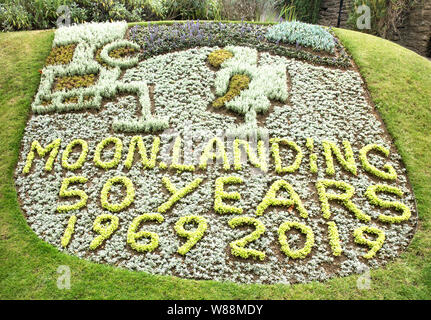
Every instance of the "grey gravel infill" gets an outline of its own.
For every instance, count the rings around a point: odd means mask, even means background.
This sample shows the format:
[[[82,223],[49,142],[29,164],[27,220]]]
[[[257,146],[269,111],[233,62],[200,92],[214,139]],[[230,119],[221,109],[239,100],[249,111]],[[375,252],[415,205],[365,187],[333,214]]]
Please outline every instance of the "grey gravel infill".
[[[136,160],[130,171],[123,167],[131,136],[110,132],[114,117],[133,118],[138,113],[135,97],[121,97],[106,105],[98,114],[89,112],[39,115],[32,115],[25,130],[20,158],[16,171],[16,188],[28,223],[40,238],[67,253],[93,261],[154,274],[171,275],[195,279],[208,279],[249,283],[291,283],[327,280],[333,277],[354,274],[367,267],[376,268],[396,257],[407,247],[414,233],[417,220],[415,203],[401,159],[367,100],[360,76],[356,71],[331,69],[272,55],[261,53],[259,63],[283,62],[291,79],[290,100],[285,106],[276,105],[266,119],[265,125],[271,137],[281,137],[295,141],[302,149],[304,156],[299,172],[278,176],[271,157],[269,173],[263,174],[248,164],[243,164],[244,170],[226,173],[220,164],[210,164],[207,172],[179,173],[160,169],[146,170]],[[214,96],[211,90],[215,77],[215,71],[210,70],[206,63],[207,55],[215,48],[200,48],[153,57],[128,70],[123,77],[123,81],[144,80],[155,85],[155,114],[170,118],[171,127],[193,146],[195,165],[204,142],[235,124],[235,117],[222,113],[215,113],[208,107]],[[250,233],[251,227],[231,229],[227,222],[236,215],[232,214],[222,216],[213,212],[215,178],[225,175],[241,176],[245,184],[228,186],[226,190],[240,192],[242,199],[232,204],[243,208],[246,216],[255,217],[255,210],[271,184],[278,179],[286,179],[300,196],[309,214],[309,219],[302,219],[296,210],[270,207],[259,219],[266,227],[265,235],[247,246],[266,252],[266,259],[262,262],[234,258],[230,253],[229,243]],[[92,231],[93,220],[100,214],[109,213],[100,206],[100,191],[108,178],[124,174],[133,181],[136,193],[134,205],[116,214],[120,220],[119,229],[96,251],[89,250],[89,244],[97,234]],[[164,215],[165,221],[160,224],[154,222],[146,223],[143,228],[158,234],[160,238],[159,246],[153,253],[136,253],[126,243],[127,230],[133,218],[143,213],[156,212],[157,207],[168,199],[168,194],[161,182],[163,176],[169,176],[176,187],[180,188],[199,176],[205,180],[195,191],[179,201]],[[315,185],[316,180],[325,178],[346,181],[355,187],[354,203],[365,213],[373,218],[369,224],[361,222],[342,206],[331,202],[332,218],[338,225],[343,252],[337,259],[331,253],[325,220],[322,215]],[[371,205],[364,196],[365,189],[374,183],[386,183],[401,188],[405,195],[403,199],[380,195],[384,199],[404,202],[413,212],[408,222],[397,224],[378,223],[376,217],[382,213],[390,215],[400,214],[392,210],[383,210]],[[300,221],[311,227],[315,236],[315,244],[309,256],[302,260],[289,259],[281,252],[277,234],[278,227],[285,221]],[[358,176],[352,176],[337,164],[335,177],[326,176],[321,140],[332,140],[340,146],[345,138],[352,143],[358,167]],[[208,219],[208,229],[201,240],[183,257],[175,252],[185,239],[176,235],[173,226],[179,218],[188,215],[200,215]],[[84,189],[89,198],[87,206],[75,212],[56,213],[58,203],[73,203],[77,200],[60,200],[58,195],[62,179],[74,175],[86,176],[89,180]],[[364,172],[359,163],[358,150],[369,143],[378,143],[392,150],[388,160],[378,154],[370,157],[372,164],[381,169],[386,162],[393,165],[398,175],[398,180],[388,182],[379,180]],[[92,161],[96,144],[111,134],[123,140],[123,157],[118,168],[105,171],[95,167]],[[31,173],[27,176],[21,173],[32,141],[37,140],[44,146],[57,138],[62,139],[60,152],[50,173],[43,171],[45,161],[36,156]],[[369,262],[361,257],[369,248],[353,243],[353,229],[363,225],[375,226],[385,231],[386,239],[383,246]],[[77,137],[89,142],[89,155],[82,169],[72,173],[61,168],[61,154],[68,143]],[[308,152],[305,145],[307,137],[314,138],[319,171],[315,176],[309,172]],[[61,248],[60,239],[72,214],[78,217],[74,234],[67,249]],[[172,144],[167,142],[172,129],[160,135],[162,142],[161,160],[169,161]],[[291,248],[301,248],[305,237],[293,230],[288,232]],[[121,190],[113,188],[111,201],[121,200]],[[282,156],[286,164],[294,158],[292,152],[282,151]],[[154,135],[143,135],[148,151]],[[232,165],[231,142],[229,146],[229,158]],[[108,159],[112,151],[107,151],[103,158]]]

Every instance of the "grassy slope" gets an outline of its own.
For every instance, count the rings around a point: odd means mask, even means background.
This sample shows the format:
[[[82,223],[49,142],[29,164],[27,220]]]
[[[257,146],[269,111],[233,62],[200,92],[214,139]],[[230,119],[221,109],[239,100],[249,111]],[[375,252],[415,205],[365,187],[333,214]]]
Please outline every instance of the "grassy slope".
[[[272,285],[242,285],[209,281],[198,281],[184,280],[172,277],[161,277],[99,265],[60,253],[54,248],[38,239],[27,225],[18,205],[13,180],[13,171],[17,160],[20,141],[28,114],[31,101],[39,82],[38,69],[42,68],[44,60],[49,52],[53,35],[52,31],[10,33],[0,34],[0,109],[0,122],[2,126],[0,133],[0,171],[2,175],[0,182],[0,299],[46,299],[88,299],[92,298],[107,299],[112,298],[143,299],[290,299],[294,298],[311,299],[321,298],[325,299],[404,298],[431,298],[431,206],[430,165],[431,151],[429,147],[431,123],[431,63],[413,53],[394,44],[370,36],[337,29],[337,34],[354,56],[369,86],[373,98],[406,163],[413,186],[417,197],[421,226],[409,250],[387,268],[373,271],[371,289],[361,291],[356,288],[356,276],[331,280],[327,282],[292,286]],[[57,268],[60,264],[70,266],[72,274],[70,290],[57,290]]]

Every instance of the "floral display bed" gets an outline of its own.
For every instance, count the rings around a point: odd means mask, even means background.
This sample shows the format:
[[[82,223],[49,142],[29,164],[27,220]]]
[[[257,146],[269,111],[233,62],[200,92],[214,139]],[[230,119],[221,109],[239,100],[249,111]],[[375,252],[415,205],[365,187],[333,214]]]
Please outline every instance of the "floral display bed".
[[[400,157],[369,97],[362,79],[353,62],[330,30],[308,25],[282,24],[270,26],[197,22],[168,25],[138,25],[130,27],[125,23],[90,24],[61,28],[56,31],[52,51],[43,70],[40,84],[25,131],[15,177],[20,203],[29,224],[38,236],[59,249],[82,258],[134,270],[186,278],[253,283],[298,283],[344,276],[381,266],[397,256],[408,246],[417,226],[415,199]]]

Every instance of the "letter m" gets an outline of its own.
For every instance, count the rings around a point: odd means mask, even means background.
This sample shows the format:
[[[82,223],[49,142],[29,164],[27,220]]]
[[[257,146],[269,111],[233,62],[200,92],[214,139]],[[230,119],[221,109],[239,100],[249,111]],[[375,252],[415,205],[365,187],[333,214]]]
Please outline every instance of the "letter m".
[[[237,305],[237,312],[238,316],[240,314],[247,314],[247,307],[248,306],[244,305],[242,307],[239,305]]]
[[[61,139],[57,139],[44,148],[40,144],[37,140],[33,141],[29,152],[27,156],[26,163],[24,167],[22,172],[25,174],[29,173],[35,156],[36,151],[39,157],[45,157],[49,153],[48,159],[45,165],[45,171],[51,171],[54,162],[59,150]]]

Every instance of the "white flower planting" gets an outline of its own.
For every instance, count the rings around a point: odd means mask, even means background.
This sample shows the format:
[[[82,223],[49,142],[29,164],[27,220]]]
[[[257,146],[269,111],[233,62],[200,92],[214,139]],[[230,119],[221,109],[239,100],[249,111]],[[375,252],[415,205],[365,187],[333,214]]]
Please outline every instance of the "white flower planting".
[[[54,45],[78,42],[73,59],[69,65],[45,67],[23,138],[20,157],[16,169],[16,186],[22,209],[31,228],[40,238],[67,253],[96,262],[154,274],[247,283],[293,283],[325,280],[356,273],[359,266],[380,267],[396,257],[408,246],[417,225],[415,202],[402,161],[369,102],[359,73],[353,69],[327,68],[243,47],[227,47],[235,56],[223,63],[220,70],[211,69],[207,63],[208,54],[220,48],[208,47],[195,48],[152,57],[123,67],[104,67],[94,59],[96,49],[111,43],[124,45],[127,25],[123,23],[76,26],[56,31]],[[62,95],[95,93],[101,103],[72,108],[55,102],[60,92],[50,92],[57,75],[72,75],[79,71],[100,72],[95,87],[65,90]],[[351,186],[348,200],[370,219],[360,219],[345,205],[348,201],[329,200],[330,215],[324,215],[316,183],[325,180],[341,181]],[[232,70],[247,71],[253,81],[228,108],[230,112],[215,112],[210,106],[216,95],[225,94]],[[240,144],[232,129],[244,130],[236,113],[243,114],[264,112],[266,119],[255,116],[252,129],[264,131],[266,135]],[[396,180],[382,179],[371,172],[370,167],[383,171],[390,165],[396,173]],[[341,152],[330,159],[324,141],[334,143]],[[365,146],[373,144],[389,153],[360,152]],[[356,164],[356,171],[346,169],[341,163],[343,157]],[[42,97],[53,97],[53,107],[40,104]],[[324,192],[335,195],[347,192],[328,186]],[[344,140],[350,142],[353,158],[346,150]],[[30,153],[34,140],[41,146]],[[208,156],[204,167],[200,162],[203,154]],[[67,165],[63,165],[62,156],[66,150]],[[279,142],[275,153],[270,142]],[[249,109],[244,107],[247,96]],[[102,102],[102,97],[112,97]]]
[[[168,120],[155,118],[151,113],[151,105],[146,81],[134,82],[124,82],[119,79],[121,75],[121,69],[132,67],[138,63],[138,57],[119,59],[115,59],[109,56],[109,52],[120,47],[128,46],[139,50],[139,46],[132,42],[122,39],[127,31],[127,23],[102,23],[98,24],[92,23],[76,26],[59,28],[55,34],[54,46],[77,43],[72,62],[66,66],[60,65],[48,66],[44,69],[39,90],[32,105],[32,109],[34,113],[65,112],[102,108],[102,98],[111,98],[121,93],[125,93],[137,95],[142,108],[140,118],[126,119],[116,119],[113,124],[114,131],[141,132],[148,132],[161,130],[168,127]],[[83,87],[66,90],[53,91],[53,86],[57,78],[65,76],[79,76],[93,74],[98,76],[96,83],[88,87]],[[112,68],[105,67],[94,60],[96,50],[102,46],[101,59]],[[77,102],[71,103],[64,102],[68,98],[77,98]],[[43,101],[51,101],[47,106]]]
[[[256,49],[232,46],[226,46],[226,50],[232,52],[233,57],[227,60],[221,64],[221,70],[217,72],[215,83],[215,91],[218,96],[222,96],[227,90],[232,75],[241,74],[247,75],[251,79],[249,85],[248,89],[243,90],[240,95],[225,104],[226,108],[244,116],[245,120],[245,124],[230,130],[237,136],[244,136],[253,135],[254,132],[258,132],[258,136],[264,136],[267,131],[258,130],[257,121],[257,113],[262,113],[267,112],[271,104],[270,100],[276,100],[284,103],[288,98],[288,94],[286,70],[286,65],[281,63],[275,64],[268,64],[258,65],[258,53]]]

